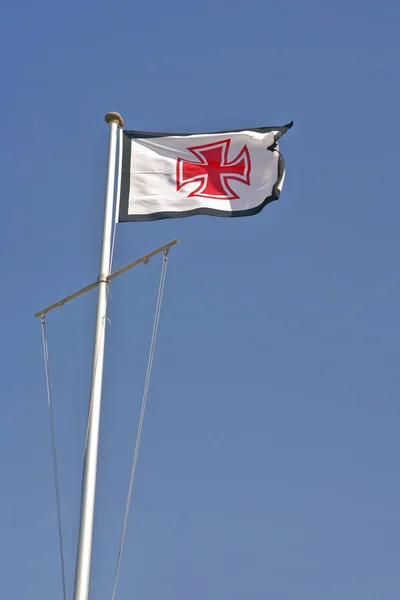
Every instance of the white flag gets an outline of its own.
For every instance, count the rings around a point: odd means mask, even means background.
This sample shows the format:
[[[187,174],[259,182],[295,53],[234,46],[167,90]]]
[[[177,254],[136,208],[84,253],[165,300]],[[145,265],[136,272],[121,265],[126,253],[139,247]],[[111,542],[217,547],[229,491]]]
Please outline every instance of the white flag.
[[[279,198],[285,175],[284,160],[278,149],[277,140],[291,127],[291,123],[285,126],[201,134],[173,134],[124,131],[122,167],[122,179],[119,222],[134,221],[145,221],[177,217],[184,217],[198,214],[229,217],[254,215],[270,202]]]

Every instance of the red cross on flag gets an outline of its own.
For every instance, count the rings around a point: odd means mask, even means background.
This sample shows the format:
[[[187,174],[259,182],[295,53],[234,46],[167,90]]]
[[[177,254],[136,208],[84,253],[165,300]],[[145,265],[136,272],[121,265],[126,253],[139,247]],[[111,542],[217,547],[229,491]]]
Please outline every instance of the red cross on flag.
[[[119,216],[119,222],[134,221],[145,221],[176,217],[184,217],[198,214],[229,217],[253,215],[261,211],[266,204],[279,198],[285,175],[284,160],[278,149],[278,140],[294,123],[283,126],[200,134],[176,134],[123,131],[122,179]]]

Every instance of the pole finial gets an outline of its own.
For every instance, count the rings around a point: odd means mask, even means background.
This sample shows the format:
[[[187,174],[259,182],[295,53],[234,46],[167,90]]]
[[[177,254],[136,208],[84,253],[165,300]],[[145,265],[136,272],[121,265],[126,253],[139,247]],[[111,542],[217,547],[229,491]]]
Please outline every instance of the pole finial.
[[[105,121],[109,124],[112,122],[117,122],[120,127],[122,128],[124,124],[124,122],[122,116],[117,112],[108,112],[105,116]]]

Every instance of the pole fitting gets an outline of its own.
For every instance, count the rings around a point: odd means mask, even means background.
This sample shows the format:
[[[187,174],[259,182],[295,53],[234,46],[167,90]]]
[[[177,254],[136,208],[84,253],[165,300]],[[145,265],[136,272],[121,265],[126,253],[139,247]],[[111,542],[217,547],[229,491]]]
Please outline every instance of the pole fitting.
[[[117,112],[108,112],[105,116],[105,121],[109,124],[113,123],[111,122],[116,122],[121,129],[124,125],[124,122],[122,116]]]
[[[108,278],[108,276],[104,274],[100,274],[97,279],[97,282],[100,283],[109,283]]]

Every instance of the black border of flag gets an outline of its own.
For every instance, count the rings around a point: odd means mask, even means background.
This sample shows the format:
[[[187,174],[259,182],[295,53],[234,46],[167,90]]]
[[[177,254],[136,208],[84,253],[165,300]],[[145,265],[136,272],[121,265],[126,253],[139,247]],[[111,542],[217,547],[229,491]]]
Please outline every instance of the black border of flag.
[[[240,217],[249,216],[257,214],[269,203],[279,199],[280,193],[279,187],[285,172],[285,165],[283,156],[279,152],[278,169],[278,176],[272,190],[272,194],[257,206],[247,210],[235,211],[229,211],[206,208],[196,208],[192,210],[180,211],[171,211],[146,214],[128,214],[130,191],[131,143],[131,139],[143,139],[163,137],[179,137],[199,135],[216,135],[249,131],[261,133],[267,133],[273,131],[277,132],[274,139],[274,143],[267,149],[272,152],[276,152],[276,142],[283,135],[293,126],[293,121],[284,126],[255,128],[246,128],[235,130],[228,130],[213,132],[181,133],[170,133],[135,131],[123,130],[123,146],[121,192],[118,220],[119,223],[128,222],[142,222],[173,218],[182,218],[197,215],[205,215],[223,217]]]

